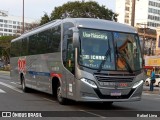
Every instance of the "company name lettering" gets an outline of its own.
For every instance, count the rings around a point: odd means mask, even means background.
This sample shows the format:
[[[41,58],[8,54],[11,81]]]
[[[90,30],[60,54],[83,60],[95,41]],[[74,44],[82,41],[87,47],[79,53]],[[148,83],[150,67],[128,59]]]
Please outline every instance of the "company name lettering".
[[[107,37],[107,36],[103,34],[93,33],[91,33],[83,32],[83,37],[86,38],[90,38],[101,39],[105,39],[106,41]]]

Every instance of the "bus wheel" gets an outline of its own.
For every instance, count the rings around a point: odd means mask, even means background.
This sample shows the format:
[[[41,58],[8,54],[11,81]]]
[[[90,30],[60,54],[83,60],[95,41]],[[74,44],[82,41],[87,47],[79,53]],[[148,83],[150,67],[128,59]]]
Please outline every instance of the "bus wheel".
[[[145,83],[146,86],[149,86],[149,82],[147,80]]]
[[[22,88],[23,92],[28,92],[28,89],[25,84],[25,80],[23,75],[21,76],[22,84]]]
[[[60,104],[65,105],[66,103],[66,99],[62,97],[62,89],[60,83],[57,88],[57,99]]]

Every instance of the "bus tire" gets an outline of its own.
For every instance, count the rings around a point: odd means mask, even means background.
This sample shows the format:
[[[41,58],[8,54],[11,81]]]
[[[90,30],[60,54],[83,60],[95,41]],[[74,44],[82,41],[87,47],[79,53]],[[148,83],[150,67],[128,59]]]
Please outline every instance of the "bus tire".
[[[26,87],[25,80],[24,76],[22,74],[21,78],[22,84],[22,88],[23,92],[28,92],[28,88]]]
[[[66,105],[67,99],[62,97],[62,89],[60,83],[59,84],[57,87],[57,98],[58,102],[62,105]]]
[[[146,86],[149,86],[149,82],[147,80],[145,83]]]

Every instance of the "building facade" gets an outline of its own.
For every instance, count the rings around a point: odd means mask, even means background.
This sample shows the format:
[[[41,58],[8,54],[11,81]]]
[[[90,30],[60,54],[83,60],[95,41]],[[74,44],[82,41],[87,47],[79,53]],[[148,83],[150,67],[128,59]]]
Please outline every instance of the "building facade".
[[[0,10],[0,36],[7,36],[20,35],[22,32],[22,25],[23,27],[22,17],[12,16],[11,17],[8,13],[8,11],[6,11]],[[29,30],[30,26],[34,21],[35,23],[35,20],[34,19],[24,18],[24,24],[25,30]]]
[[[131,17],[132,13],[131,15],[132,11],[132,0],[116,0],[116,3],[115,12],[118,13],[118,18],[117,16],[118,22],[123,23],[130,25],[131,25]]]
[[[150,28],[153,29],[157,29],[155,28],[160,27],[160,0],[135,0],[135,22],[134,26],[141,24],[141,25],[145,25]],[[116,0],[116,7],[115,12],[119,14],[118,18],[118,22],[123,23],[130,25],[131,25],[132,8],[132,4],[133,0]]]
[[[157,30],[157,34],[156,47],[156,54],[159,55],[160,55],[160,27],[158,27]]]
[[[160,0],[116,0],[116,3],[115,12],[119,14],[118,18],[118,22],[126,24],[131,25],[132,15],[132,6],[134,5],[133,2],[135,3],[135,14],[134,25],[138,30],[139,36],[140,34],[140,39],[142,44],[142,48],[144,52],[145,55],[153,55],[157,54],[157,44],[155,44],[159,41],[157,35],[156,31],[157,27],[160,27]]]

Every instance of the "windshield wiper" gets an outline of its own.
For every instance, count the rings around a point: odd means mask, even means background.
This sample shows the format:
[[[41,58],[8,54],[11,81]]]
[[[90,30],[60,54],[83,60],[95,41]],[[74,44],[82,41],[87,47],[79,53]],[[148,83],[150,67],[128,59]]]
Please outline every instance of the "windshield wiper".
[[[99,72],[102,70],[102,67],[105,63],[108,57],[109,54],[110,56],[110,48],[106,51],[105,58],[101,63],[99,69],[96,71]]]
[[[99,72],[102,70],[102,67],[105,63],[108,57],[108,55],[112,54],[111,53],[111,50],[109,42],[109,39],[108,41],[108,47],[109,47],[105,54],[105,58],[101,63],[98,70],[96,71]],[[111,55],[110,57],[110,62],[111,60]]]

